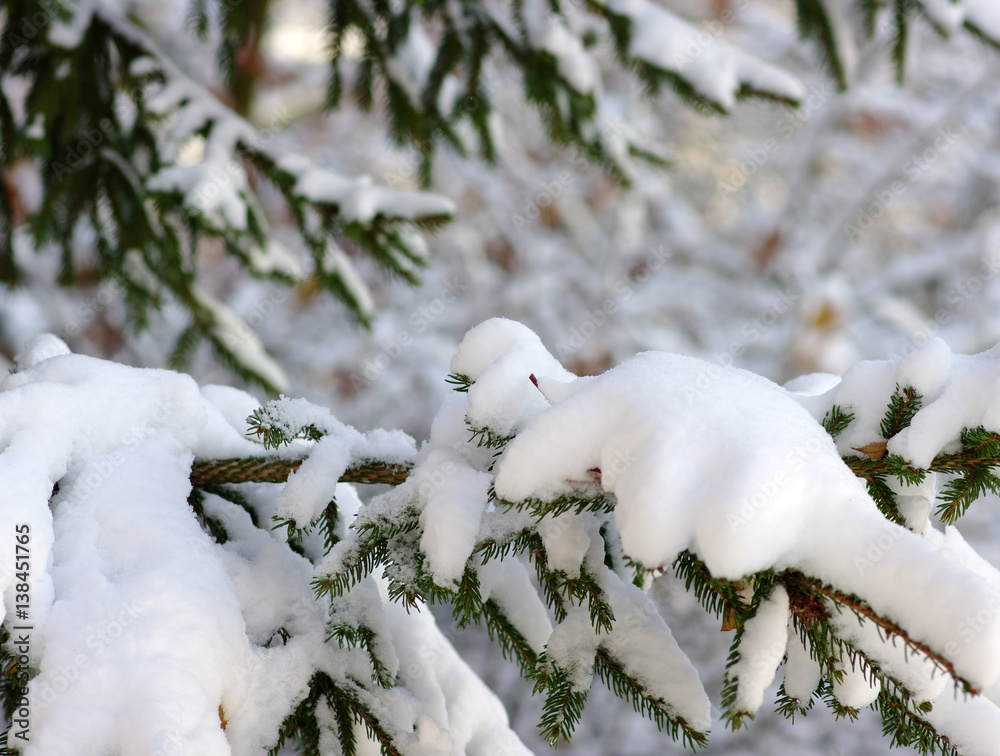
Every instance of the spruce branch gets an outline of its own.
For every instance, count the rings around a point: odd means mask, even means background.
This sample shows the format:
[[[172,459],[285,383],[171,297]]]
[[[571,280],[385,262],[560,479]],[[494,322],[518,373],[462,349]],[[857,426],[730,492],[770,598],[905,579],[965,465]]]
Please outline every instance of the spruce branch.
[[[983,465],[966,467],[961,477],[957,477],[947,482],[938,496],[942,500],[934,513],[944,522],[949,524],[954,522],[965,513],[972,501],[981,497],[988,491],[996,494],[1000,493],[1000,479],[992,472],[990,468]]]
[[[525,528],[519,531],[512,533],[505,539],[490,538],[478,543],[473,553],[480,556],[483,564],[494,559],[498,560],[513,555],[529,551],[537,543],[533,540],[534,530]]]
[[[908,701],[883,690],[873,705],[883,721],[883,736],[890,737],[890,747],[909,747],[927,756],[937,752],[944,756],[961,756],[960,752],[952,745],[950,739],[939,732],[910,706]]]
[[[820,57],[841,91],[847,88],[847,73],[844,68],[840,50],[833,23],[822,0],[796,0],[797,24],[799,33],[802,38],[814,41],[820,53]]]
[[[860,620],[864,619],[873,622],[887,638],[900,639],[907,647],[929,659],[938,668],[948,673],[963,692],[975,695],[979,692],[973,685],[956,673],[953,664],[945,657],[922,642],[911,637],[905,628],[875,612],[867,602],[858,597],[835,588],[816,579],[811,578],[796,570],[785,570],[777,574],[777,579],[786,586],[808,596],[825,598],[838,607],[850,611]],[[828,628],[826,623],[818,622],[813,627]]]
[[[451,386],[454,391],[462,393],[467,393],[469,389],[474,382],[469,376],[457,373],[451,373],[446,377],[445,382]]]
[[[42,205],[25,221],[39,251],[52,241],[62,254],[58,280],[63,285],[113,278],[121,285],[129,327],[141,332],[152,313],[170,299],[187,311],[189,321],[178,337],[170,361],[174,367],[187,366],[199,344],[208,343],[219,361],[245,380],[276,393],[285,380],[248,325],[198,286],[197,251],[203,241],[215,241],[251,275],[286,285],[298,283],[304,275],[297,261],[269,238],[269,222],[257,197],[257,178],[272,183],[286,200],[304,245],[313,254],[316,280],[363,324],[371,318],[371,300],[348,255],[336,252],[340,240],[393,276],[412,282],[426,262],[426,249],[418,231],[433,230],[452,218],[454,207],[444,197],[400,192],[352,181],[272,151],[260,131],[182,72],[139,27],[107,6],[66,8],[84,28],[75,46],[63,47],[51,41],[46,31],[53,19],[47,3],[35,2],[4,3],[0,21],[0,71],[23,78],[28,88],[24,114],[15,118],[4,95],[0,95],[0,174],[25,157],[42,165]],[[256,39],[268,0],[254,0],[253,29],[245,23],[250,16],[233,12],[232,4],[220,3],[221,67],[243,80],[232,56]],[[6,191],[0,194],[0,280],[13,285],[21,276],[11,250],[12,216]],[[96,264],[78,259],[72,238],[81,221],[93,228]],[[194,135],[206,140],[206,159],[199,164],[178,164],[176,147]],[[206,31],[209,15],[204,7],[193,10],[194,27]],[[41,31],[10,45],[19,28],[33,28],[43,19]],[[30,136],[33,121],[47,124],[43,137]],[[276,116],[267,131],[286,127],[287,116]],[[246,105],[249,90],[238,97],[237,110]],[[82,157],[76,153],[81,144],[92,148]],[[364,212],[353,211],[360,198]]]
[[[828,411],[821,422],[824,428],[831,437],[835,438],[848,427],[855,417],[853,412],[847,410],[837,405],[833,405]]]
[[[920,483],[929,471],[959,476],[945,484],[938,496],[940,500],[936,513],[946,524],[951,524],[964,514],[971,502],[990,492],[1000,493],[1000,481],[992,469],[1000,465],[1000,434],[980,426],[962,431],[960,437],[961,451],[937,455],[926,470],[915,468],[898,455],[886,455],[879,459],[867,457],[845,456],[844,461],[853,472],[866,480],[870,492],[884,514],[892,520],[902,524],[902,519],[895,505],[893,494],[883,479],[890,475],[907,484]],[[905,412],[901,412],[900,393],[894,396],[893,418],[900,417],[905,421]],[[913,404],[915,397],[911,397],[909,407]]]
[[[207,514],[204,510],[204,493],[197,488],[193,488],[188,498],[188,502],[202,526],[212,537],[218,544],[224,544],[229,540],[229,536],[224,525],[217,519]]]
[[[339,623],[330,624],[326,640],[336,640],[340,648],[362,648],[367,652],[372,668],[372,680],[382,688],[391,689],[396,683],[395,676],[391,675],[389,671],[376,652],[375,648],[378,642],[377,632],[365,624],[356,625]]]
[[[510,620],[496,601],[489,599],[483,605],[482,617],[484,618],[487,631],[491,640],[496,640],[500,645],[504,658],[519,663],[523,677],[531,677],[536,667],[538,656],[521,633]]]
[[[301,466],[303,459],[285,459],[277,457],[246,457],[220,460],[198,460],[192,465],[191,480],[193,485],[200,487],[253,482],[284,483],[290,474]],[[350,468],[340,478],[341,482],[398,485],[404,482],[412,468],[406,464],[369,461]]]
[[[331,431],[326,428],[320,429],[315,423],[291,423],[272,402],[254,410],[247,419],[247,424],[250,432],[256,435],[266,449],[277,448],[290,444],[292,440],[299,439],[314,441],[318,441]]]
[[[694,592],[695,597],[708,612],[718,618],[723,616],[726,627],[739,628],[751,615],[751,604],[745,601],[741,592],[747,587],[746,582],[721,580],[712,576],[704,562],[688,550],[683,550],[672,564],[676,576],[684,582],[685,590]]]
[[[581,717],[590,688],[582,690],[575,688],[567,673],[543,654],[539,656],[534,690],[535,694],[546,690],[546,698],[541,719],[538,726],[542,736],[554,748],[561,742],[568,742]]]
[[[894,32],[891,49],[891,56],[895,71],[897,83],[901,83],[905,80],[906,62],[906,57],[909,35],[908,13],[911,0],[893,0],[893,20]]]
[[[932,704],[926,701],[916,702],[912,694],[901,682],[881,668],[862,651],[834,634],[829,624],[804,621],[801,614],[793,614],[793,625],[825,676],[816,692],[838,718],[857,719],[858,710],[842,705],[835,696],[832,685],[834,681],[842,681],[845,668],[860,665],[867,671],[866,678],[878,678],[881,688],[878,697],[870,706],[882,716],[884,734],[892,737],[890,745],[912,747],[922,754],[931,754],[940,749],[941,756],[959,756],[950,745],[950,741],[923,718],[922,714],[931,710]],[[790,719],[797,713],[805,715],[813,706],[812,698],[806,705],[787,696],[782,685],[778,701],[778,710]],[[820,594],[814,594],[813,599],[821,601]]]
[[[364,687],[354,681],[336,682],[326,672],[316,671],[310,680],[308,692],[282,724],[275,744],[269,751],[270,756],[276,756],[285,746],[287,741],[292,740],[307,754],[319,756],[321,729],[316,716],[316,709],[322,699],[331,710],[338,727],[337,736],[345,756],[358,753],[353,727],[354,723],[363,723],[368,733],[379,745],[383,756],[403,756],[389,733],[363,696]]]
[[[775,577],[771,570],[757,576],[747,584],[753,586],[753,596],[746,602],[746,613],[739,621],[727,658],[721,701],[723,708],[723,718],[727,720],[732,730],[736,731],[742,727],[745,718],[754,719],[753,713],[736,709],[740,681],[738,675],[734,675],[730,672],[742,659],[742,643],[748,622],[756,616],[761,604],[771,593],[774,587]]]
[[[567,513],[582,514],[586,512],[592,512],[603,515],[609,514],[614,511],[614,499],[600,491],[593,492],[594,485],[592,481],[581,481],[581,490],[562,495],[554,499],[544,501],[540,499],[530,498],[514,503],[501,500],[500,504],[508,508],[513,508],[528,512],[535,520],[540,520],[547,516],[556,517]],[[596,469],[588,472],[599,480],[600,471]]]
[[[812,709],[816,700],[811,695],[807,702],[791,697],[786,691],[784,682],[782,682],[777,693],[775,705],[775,711],[794,723],[795,716],[799,715],[805,717]]]
[[[620,698],[631,702],[635,710],[654,722],[660,731],[666,730],[674,741],[682,740],[684,746],[694,749],[708,746],[707,733],[693,729],[683,718],[676,716],[672,709],[662,698],[651,695],[643,684],[627,672],[624,664],[617,660],[604,649],[599,649],[595,658],[595,666],[598,675],[608,688]]]
[[[894,392],[890,399],[888,407],[880,425],[880,429],[883,439],[889,440],[909,425],[916,413],[922,407],[922,396],[912,387],[907,386],[902,388],[897,384]]]

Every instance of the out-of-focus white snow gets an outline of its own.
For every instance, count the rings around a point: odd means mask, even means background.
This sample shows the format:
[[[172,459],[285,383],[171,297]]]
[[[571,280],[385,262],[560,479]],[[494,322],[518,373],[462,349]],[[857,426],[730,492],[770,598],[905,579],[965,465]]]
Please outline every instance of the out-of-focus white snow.
[[[439,195],[424,193],[397,191],[372,185],[367,178],[348,179],[328,170],[315,166],[304,155],[283,156],[278,162],[280,168],[296,178],[294,192],[313,202],[338,206],[345,222],[369,223],[379,216],[409,220],[417,220],[425,216],[451,216],[456,209],[451,201]]]
[[[596,64],[592,56],[587,52],[578,36],[572,33],[561,16],[552,12],[551,8],[545,0],[526,0],[522,3],[521,11],[529,44],[536,49],[543,50],[555,58],[558,72],[578,93],[585,95],[595,94],[598,86],[599,78]]]
[[[228,351],[232,352],[242,364],[252,370],[269,384],[280,391],[288,389],[288,379],[279,365],[267,352],[257,335],[249,325],[222,302],[200,287],[194,286],[192,290],[199,303],[211,313],[213,319],[211,329],[214,335]]]
[[[732,108],[743,85],[781,97],[797,101],[805,95],[805,88],[794,76],[776,67],[756,59],[741,50],[729,46],[718,35],[722,25],[717,23],[713,34],[706,28],[700,29],[681,19],[668,10],[647,0],[603,0],[599,4],[615,15],[627,18],[631,25],[630,56],[682,77],[700,94],[725,109]]]

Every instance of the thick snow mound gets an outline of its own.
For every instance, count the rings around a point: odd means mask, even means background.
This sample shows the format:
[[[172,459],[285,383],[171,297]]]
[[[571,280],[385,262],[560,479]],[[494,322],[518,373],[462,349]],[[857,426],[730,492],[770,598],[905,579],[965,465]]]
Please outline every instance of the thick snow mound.
[[[616,519],[624,548],[633,559],[651,567],[670,562],[684,549],[693,545],[715,575],[738,578],[774,564],[800,539],[806,509],[802,503],[853,499],[870,507],[863,485],[843,463],[831,439],[809,413],[772,382],[745,371],[721,368],[682,355],[646,352],[593,380],[531,421],[508,446],[497,465],[496,490],[499,497],[516,502],[530,498],[553,499],[574,489],[575,482],[588,480],[588,470],[600,469],[602,487],[617,496]]]
[[[346,521],[361,505],[353,489],[303,465],[290,498],[279,496],[280,485],[246,484],[239,490],[249,509],[206,492],[201,498],[202,511],[226,528],[224,544],[207,534],[192,511],[190,474],[193,460],[262,455],[264,447],[247,439],[245,416],[259,406],[250,395],[220,386],[200,388],[190,377],[169,371],[131,368],[71,353],[53,336],[34,339],[18,357],[19,370],[0,383],[0,535],[0,585],[4,623],[13,630],[29,679],[25,721],[10,732],[26,756],[77,756],[113,753],[176,753],[218,756],[259,754],[274,746],[280,725],[305,695],[317,669],[328,674],[335,684],[357,687],[372,676],[367,653],[326,641],[330,607],[316,600],[311,584],[316,566],[268,526],[282,508],[309,510],[334,495]],[[358,694],[406,754],[529,754],[511,730],[499,701],[463,663],[427,613],[406,614],[371,579],[362,618],[379,632],[390,673],[398,673],[399,686],[387,690],[373,683]],[[310,446],[329,467],[341,470],[350,455],[409,458],[413,442],[402,434],[361,434],[314,407],[292,404],[287,409],[341,432]]]
[[[1000,618],[992,617],[971,639],[953,619],[988,605],[993,594],[986,580],[967,569],[927,540],[884,519],[861,482],[844,463],[835,443],[797,397],[758,375],[678,355],[648,352],[562,393],[563,399],[532,414],[496,462],[494,487],[498,498],[517,504],[534,500],[551,501],[586,488],[599,472],[600,487],[615,499],[615,520],[626,556],[650,568],[670,563],[685,548],[698,553],[714,576],[734,580],[765,569],[795,569],[866,600],[876,612],[907,628],[914,638],[941,652],[963,650],[954,660],[956,672],[978,687],[986,687],[1000,676]],[[516,381],[511,357],[502,353],[480,373],[489,376],[495,363],[508,371],[496,407],[511,407],[516,385],[545,397],[530,380]],[[532,342],[523,336],[512,342],[515,357],[531,343],[533,365],[545,362]],[[941,370],[916,368],[931,388],[942,383]],[[478,398],[481,417],[489,415],[490,399],[484,392]],[[887,543],[872,560],[873,545]]]

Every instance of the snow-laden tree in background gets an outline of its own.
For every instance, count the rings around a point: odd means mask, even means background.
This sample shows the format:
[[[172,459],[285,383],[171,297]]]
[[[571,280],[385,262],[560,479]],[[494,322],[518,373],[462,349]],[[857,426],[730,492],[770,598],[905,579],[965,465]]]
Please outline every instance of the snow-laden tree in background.
[[[0,159],[6,178],[0,201],[0,281],[17,286],[32,252],[61,255],[54,273],[61,284],[115,280],[134,328],[146,327],[153,307],[177,304],[187,320],[164,357],[172,366],[185,367],[202,341],[244,378],[273,390],[287,386],[286,378],[246,324],[204,284],[206,257],[221,249],[253,276],[330,291],[360,322],[371,322],[376,305],[357,262],[371,260],[378,268],[412,282],[428,258],[421,228],[435,228],[454,215],[454,205],[444,197],[373,186],[366,177],[351,178],[275,148],[276,137],[293,117],[279,107],[254,126],[248,120],[261,73],[261,45],[268,23],[269,2],[192,2],[191,26],[215,50],[218,67],[205,84],[194,80],[187,60],[174,60],[161,47],[168,41],[180,56],[190,51],[167,38],[154,42],[156,22],[120,3],[40,1],[4,3],[0,34]],[[328,6],[330,62],[326,108],[342,108],[348,98],[361,109],[376,109],[398,143],[416,146],[425,182],[438,144],[493,160],[505,125],[496,113],[498,70],[506,65],[521,77],[521,98],[536,107],[553,141],[574,146],[583,163],[594,160],[625,182],[635,177],[635,157],[658,161],[661,151],[623,123],[617,88],[624,70],[655,92],[666,85],[698,108],[726,113],[748,96],[797,105],[808,94],[796,76],[724,42],[722,28],[735,19],[735,9],[725,8],[719,24],[706,30],[647,0],[585,3],[375,3],[333,1]],[[844,87],[853,73],[857,39],[893,29],[892,55],[901,73],[917,10],[943,34],[964,26],[985,40],[998,38],[996,17],[983,4],[858,3],[856,8],[816,0],[796,4],[799,32],[817,43],[836,83]],[[37,198],[25,176],[39,169],[42,181]]]
[[[879,711],[891,740],[927,753],[996,754],[1000,717],[1000,573],[974,552],[952,524],[940,531],[928,521],[932,511],[949,524],[1000,481],[991,470],[1000,461],[999,354],[955,355],[938,339],[903,359],[859,363],[841,378],[816,373],[782,388],[752,373],[665,352],[645,352],[598,376],[580,379],[565,370],[529,328],[497,318],[470,330],[452,361],[454,393],[435,416],[430,438],[419,447],[401,431],[358,431],[304,400],[283,398],[262,406],[238,389],[199,385],[181,373],[128,367],[74,354],[52,335],[34,339],[0,387],[0,512],[4,653],[2,697],[10,721],[6,744],[25,754],[250,754],[294,744],[316,754],[381,754],[526,754],[499,702],[453,651],[423,604],[448,602],[461,624],[482,623],[547,700],[540,728],[553,745],[571,736],[596,675],[674,738],[696,747],[707,743],[711,703],[692,664],[647,593],[665,571],[676,575],[733,638],[721,704],[734,729],[760,709],[765,690],[785,663],[778,708],[789,717],[807,713],[817,699],[847,718],[869,704]],[[363,505],[348,481],[393,483],[395,487]]]

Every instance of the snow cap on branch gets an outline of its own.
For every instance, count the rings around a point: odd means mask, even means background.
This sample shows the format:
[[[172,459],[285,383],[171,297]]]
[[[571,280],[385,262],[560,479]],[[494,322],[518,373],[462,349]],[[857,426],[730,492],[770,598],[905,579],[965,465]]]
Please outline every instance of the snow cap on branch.
[[[865,600],[875,612],[907,628],[913,638],[941,652],[963,649],[954,661],[956,673],[980,688],[1000,677],[1000,618],[991,617],[971,640],[953,620],[989,603],[992,594],[987,583],[914,533],[886,521],[859,478],[844,463],[831,437],[789,392],[752,373],[673,354],[646,352],[591,380],[571,395],[522,419],[523,427],[506,445],[494,468],[496,496],[512,504],[553,500],[580,490],[599,471],[601,489],[615,497],[615,518],[625,555],[648,568],[669,563],[685,548],[698,554],[714,577],[733,580],[765,570],[793,568]],[[495,396],[486,384],[473,383],[480,417],[499,416],[509,407],[530,401],[534,386],[514,374],[525,351],[535,366],[547,362],[539,344],[522,331],[489,320],[477,333],[496,329],[509,338],[481,346],[474,361],[465,353],[455,364],[486,377],[502,371],[505,379]],[[859,569],[858,564],[887,533],[892,545]]]

